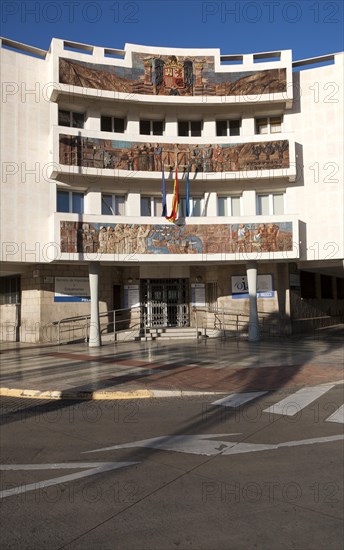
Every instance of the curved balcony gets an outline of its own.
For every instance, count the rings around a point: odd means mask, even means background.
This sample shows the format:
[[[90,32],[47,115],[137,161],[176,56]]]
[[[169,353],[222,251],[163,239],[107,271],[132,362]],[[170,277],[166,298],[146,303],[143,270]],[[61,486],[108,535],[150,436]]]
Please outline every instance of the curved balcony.
[[[55,213],[52,217],[53,233],[51,237],[53,243],[59,246],[58,260],[81,260],[108,262],[171,262],[171,255],[176,262],[222,261],[237,262],[251,260],[270,260],[275,259],[288,261],[299,257],[299,219],[294,215],[260,216],[222,218],[219,224],[219,218],[187,218],[176,224],[169,223],[164,218],[130,217],[87,215],[80,216],[75,214]]]
[[[54,58],[53,85],[49,91],[51,100],[55,101],[62,95],[84,96],[129,102],[185,105],[196,104],[219,104],[258,103],[270,102],[284,103],[289,109],[292,101],[292,62],[290,49],[285,51],[221,56],[219,49],[203,49],[161,48],[127,44],[125,51],[113,50],[54,39],[52,50]]]
[[[104,139],[89,137],[90,131],[80,131],[58,127],[54,128],[54,154],[50,177],[55,179],[61,174],[76,174],[88,176],[134,178],[155,180],[161,178],[163,169],[167,175],[178,168],[179,173],[190,173],[193,179],[204,180],[288,178],[290,182],[296,179],[295,144],[288,134],[279,134],[279,139],[273,139],[260,135],[236,138],[236,143],[186,143],[127,141],[117,139]]]

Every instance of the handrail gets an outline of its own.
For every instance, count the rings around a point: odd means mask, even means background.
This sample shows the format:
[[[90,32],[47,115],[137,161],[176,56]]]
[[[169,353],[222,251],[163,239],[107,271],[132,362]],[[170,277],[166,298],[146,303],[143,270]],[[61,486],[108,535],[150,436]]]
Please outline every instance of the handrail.
[[[214,311],[209,308],[203,307],[194,307],[193,309],[196,329],[196,333],[198,336],[201,327],[201,331],[205,333],[207,329],[217,329],[221,331],[223,338],[226,334],[226,331],[231,331],[239,334],[249,323],[249,313],[240,313],[223,308],[218,308]],[[271,314],[266,312],[258,311],[258,320],[263,331],[268,325],[265,320],[269,318]],[[198,313],[202,313],[205,314],[200,328],[199,322]],[[228,319],[229,315],[233,319]],[[211,321],[209,318],[211,315]]]
[[[84,340],[87,344],[88,338],[89,326],[90,314],[86,314],[86,315],[67,317],[53,323],[51,324],[57,326],[57,336],[58,344],[61,344],[61,332],[69,332],[72,330],[85,329]],[[112,316],[113,320],[106,322],[105,328],[107,329],[113,325],[114,341],[116,341],[116,334],[121,331],[116,329],[116,323],[132,322],[132,313],[139,311],[141,307],[137,306],[132,308],[122,308],[115,310],[108,310],[99,314],[99,319]],[[76,323],[81,321],[81,325],[69,327],[64,331],[62,329],[62,325],[69,323]],[[128,312],[129,316],[125,318],[118,319],[118,315],[122,312]],[[134,325],[134,327],[128,327],[128,330],[131,330],[138,325]]]

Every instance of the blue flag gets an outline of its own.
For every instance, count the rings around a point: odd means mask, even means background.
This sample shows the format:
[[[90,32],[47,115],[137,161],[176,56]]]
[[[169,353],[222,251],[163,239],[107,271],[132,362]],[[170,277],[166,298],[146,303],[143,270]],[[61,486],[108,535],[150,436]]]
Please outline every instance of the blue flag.
[[[187,172],[186,177],[186,196],[185,213],[186,217],[189,217],[190,215],[190,193],[189,186],[190,188],[189,179],[189,172]]]
[[[164,167],[162,170],[162,216],[165,216],[165,218],[167,214],[166,197],[165,178],[164,175]]]

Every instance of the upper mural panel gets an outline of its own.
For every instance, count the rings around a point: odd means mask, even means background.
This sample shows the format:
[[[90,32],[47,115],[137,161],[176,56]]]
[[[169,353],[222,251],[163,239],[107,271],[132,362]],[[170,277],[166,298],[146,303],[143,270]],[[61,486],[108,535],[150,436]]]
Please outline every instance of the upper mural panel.
[[[120,67],[111,65],[90,63],[63,58],[59,58],[59,82],[63,84],[125,93],[167,96],[234,96],[279,93],[286,91],[286,68],[252,71],[224,72],[215,72],[214,56],[197,56],[199,57],[132,53],[132,67]]]

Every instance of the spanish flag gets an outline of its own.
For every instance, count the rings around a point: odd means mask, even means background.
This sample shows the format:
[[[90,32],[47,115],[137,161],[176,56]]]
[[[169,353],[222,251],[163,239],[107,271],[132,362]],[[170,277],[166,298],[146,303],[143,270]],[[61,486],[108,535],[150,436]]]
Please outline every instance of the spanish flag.
[[[179,190],[178,173],[178,169],[176,166],[176,171],[174,183],[174,190],[172,202],[172,210],[170,216],[165,216],[165,217],[168,221],[173,222],[176,220],[178,212],[179,202]]]

